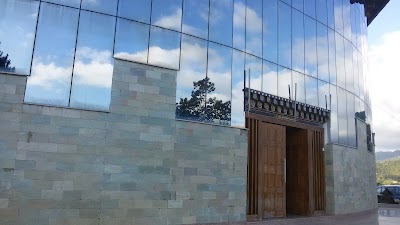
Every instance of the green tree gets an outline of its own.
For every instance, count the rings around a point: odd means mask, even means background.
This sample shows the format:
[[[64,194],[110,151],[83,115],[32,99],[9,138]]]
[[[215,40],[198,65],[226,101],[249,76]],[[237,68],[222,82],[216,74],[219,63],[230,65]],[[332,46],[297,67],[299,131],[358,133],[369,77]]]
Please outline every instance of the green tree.
[[[4,53],[4,52],[0,50],[0,71],[14,72],[15,71],[15,67],[11,67],[11,60],[9,59],[9,55],[7,54],[3,55]],[[1,45],[1,41],[0,43]]]
[[[231,102],[219,100],[215,97],[207,99],[207,95],[215,91],[215,84],[209,80],[211,79],[207,77],[203,79],[193,83],[193,88],[190,99],[186,98],[180,98],[180,102],[176,106],[176,114],[178,118],[183,118],[205,122],[216,122],[222,124],[229,124],[231,116]]]

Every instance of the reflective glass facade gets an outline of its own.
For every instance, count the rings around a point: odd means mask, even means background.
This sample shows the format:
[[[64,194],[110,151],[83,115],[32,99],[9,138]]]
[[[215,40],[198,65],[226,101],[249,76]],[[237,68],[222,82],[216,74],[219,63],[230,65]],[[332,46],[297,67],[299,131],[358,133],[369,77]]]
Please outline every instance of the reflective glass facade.
[[[29,76],[24,102],[39,104],[107,111],[110,103],[114,58],[142,63],[177,70],[178,74],[176,99],[177,107],[176,118],[227,125],[244,126],[243,100],[244,70],[250,71],[250,82],[246,81],[246,85],[258,90],[289,99],[288,85],[298,88],[290,93],[292,99],[296,93],[297,101],[331,110],[330,142],[356,147],[355,115],[365,114],[367,123],[371,124],[371,115],[369,91],[367,83],[367,24],[362,3],[351,4],[349,0],[137,0],[133,1],[127,0],[1,0],[0,5],[0,49],[10,60],[8,65],[0,67],[1,71]]]

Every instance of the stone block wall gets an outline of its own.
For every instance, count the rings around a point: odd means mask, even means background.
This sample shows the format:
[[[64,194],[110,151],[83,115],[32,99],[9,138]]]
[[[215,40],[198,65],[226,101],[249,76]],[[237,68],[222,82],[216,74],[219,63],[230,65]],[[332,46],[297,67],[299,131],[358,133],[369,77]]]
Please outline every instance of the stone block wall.
[[[24,104],[23,101],[27,77],[0,74],[0,225],[46,225],[83,224],[87,225],[172,224],[232,223],[246,221],[246,199],[247,131],[235,128],[210,125],[175,120],[176,71],[116,60],[114,70],[110,112],[99,112]]]
[[[366,124],[360,120],[356,120],[358,148],[354,148],[343,146],[330,144],[325,146],[326,176],[327,188],[326,186],[327,206],[327,212],[330,214],[344,214],[365,211],[377,208],[376,179],[376,172],[375,155],[368,151],[367,146],[367,141]]]

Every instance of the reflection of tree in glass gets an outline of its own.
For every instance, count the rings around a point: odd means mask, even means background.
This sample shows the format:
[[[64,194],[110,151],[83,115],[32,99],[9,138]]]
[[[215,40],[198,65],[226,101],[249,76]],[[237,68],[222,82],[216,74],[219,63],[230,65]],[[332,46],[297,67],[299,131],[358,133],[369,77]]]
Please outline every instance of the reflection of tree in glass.
[[[229,125],[231,117],[231,101],[222,102],[222,100],[218,100],[216,97],[210,98],[206,101],[207,95],[215,91],[215,87],[214,83],[209,80],[211,79],[207,77],[203,79],[193,83],[194,88],[193,88],[190,99],[186,98],[180,98],[180,102],[176,106],[176,112],[177,118],[183,118],[195,120],[203,122],[214,122],[226,125]]]
[[[8,58],[9,56],[7,53],[4,57],[3,55],[3,51],[0,50],[0,70],[4,71],[13,72],[15,71],[15,67],[11,67],[11,60]],[[0,43],[1,45],[1,41]]]

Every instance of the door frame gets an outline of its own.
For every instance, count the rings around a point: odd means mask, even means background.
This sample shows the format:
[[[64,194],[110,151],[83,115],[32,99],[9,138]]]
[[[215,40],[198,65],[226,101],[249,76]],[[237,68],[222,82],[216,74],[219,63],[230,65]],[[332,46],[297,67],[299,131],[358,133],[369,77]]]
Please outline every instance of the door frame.
[[[256,174],[260,174],[260,159],[261,153],[258,146],[258,134],[260,123],[268,123],[288,127],[292,127],[307,130],[308,141],[308,155],[309,161],[308,165],[309,177],[308,189],[309,193],[309,208],[307,214],[309,216],[317,214],[321,214],[325,212],[326,205],[325,180],[325,166],[324,153],[321,151],[316,153],[316,149],[323,148],[324,146],[323,140],[324,130],[322,126],[315,126],[297,122],[281,118],[274,118],[247,112],[245,113],[246,121],[246,126],[249,130],[248,151],[249,162],[253,160],[258,161],[251,166],[248,162],[247,200],[248,204],[247,209],[247,220],[249,221],[262,220],[263,215],[262,206],[261,184],[259,180],[253,181],[254,185],[252,185],[250,179],[258,179]],[[322,142],[314,140],[315,134],[319,134],[322,135]],[[315,198],[316,192],[321,197]],[[317,167],[318,168],[323,171],[316,172]],[[319,176],[319,181],[313,177]],[[258,201],[255,205],[253,201]],[[255,127],[247,127],[249,125]]]

